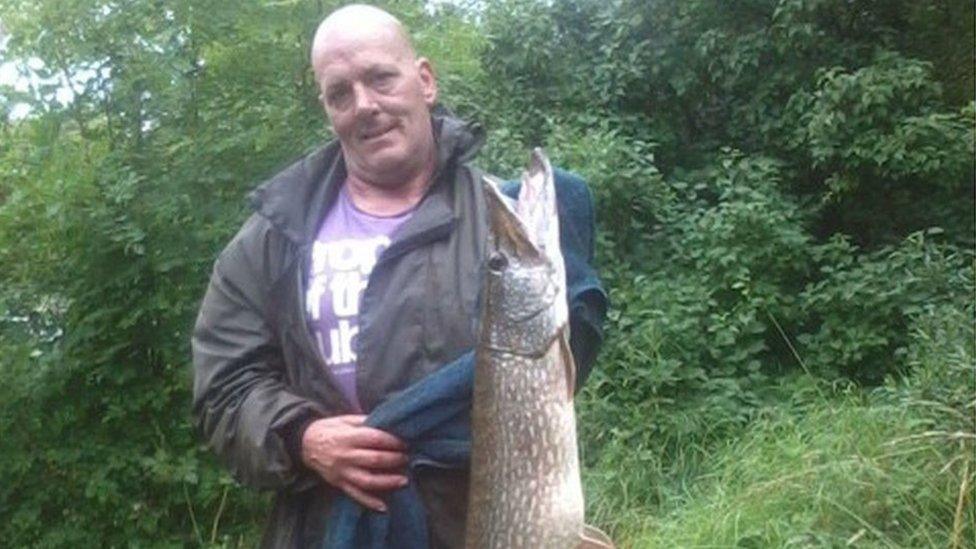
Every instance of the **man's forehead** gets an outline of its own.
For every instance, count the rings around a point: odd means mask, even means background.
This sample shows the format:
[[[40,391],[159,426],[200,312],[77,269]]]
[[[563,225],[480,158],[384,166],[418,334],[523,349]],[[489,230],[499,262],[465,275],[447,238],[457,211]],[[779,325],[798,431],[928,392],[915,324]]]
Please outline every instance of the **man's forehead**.
[[[314,68],[322,77],[344,74],[351,72],[360,73],[374,72],[410,63],[413,59],[410,52],[387,43],[346,42],[334,44],[320,51],[317,58],[313,60]]]

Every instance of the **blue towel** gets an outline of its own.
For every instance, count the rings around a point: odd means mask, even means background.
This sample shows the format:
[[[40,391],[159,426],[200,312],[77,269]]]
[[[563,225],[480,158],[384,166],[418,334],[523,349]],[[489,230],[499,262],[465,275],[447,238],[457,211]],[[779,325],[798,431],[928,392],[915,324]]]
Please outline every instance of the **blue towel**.
[[[331,507],[324,544],[325,549],[415,549],[429,546],[426,515],[415,485],[416,472],[421,466],[453,469],[467,467],[470,459],[470,412],[474,370],[474,351],[469,351],[453,361],[381,403],[366,419],[366,425],[391,432],[409,446],[408,485],[389,494],[386,513],[370,511],[343,493],[338,495]],[[585,380],[602,339],[602,324],[609,302],[592,266],[594,225],[591,194],[583,181],[573,174],[558,169],[554,171],[560,224],[560,243],[566,266],[567,286],[571,328],[571,348],[578,367],[577,384]],[[505,182],[502,192],[513,197],[518,195],[518,182]]]
[[[328,518],[325,547],[330,549],[389,548],[420,548],[429,546],[426,516],[414,480],[417,467],[461,468],[468,465],[470,454],[470,408],[474,366],[474,352],[470,351],[456,360],[424,378],[380,405],[368,417],[365,424],[393,433],[407,443],[410,449],[408,472],[409,483],[405,487],[392,492],[387,500],[388,512],[381,513],[366,509],[343,493],[334,501]]]

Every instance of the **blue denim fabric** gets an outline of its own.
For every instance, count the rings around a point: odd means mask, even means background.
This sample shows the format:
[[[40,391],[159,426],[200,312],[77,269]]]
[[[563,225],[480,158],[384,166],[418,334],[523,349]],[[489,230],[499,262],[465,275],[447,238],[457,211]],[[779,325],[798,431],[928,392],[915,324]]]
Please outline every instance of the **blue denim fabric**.
[[[386,513],[379,513],[366,509],[344,494],[340,494],[333,503],[328,520],[324,548],[329,549],[409,549],[429,547],[426,514],[414,483],[415,471],[420,467],[459,468],[468,467],[470,455],[470,411],[475,362],[472,350],[380,404],[367,418],[366,424],[390,432],[406,442],[409,448],[408,485],[389,494]],[[571,330],[571,347],[578,366],[577,383],[585,380],[602,339],[602,324],[608,304],[607,297],[592,266],[593,256],[594,221],[591,195],[583,180],[573,174],[558,169],[554,171],[560,224],[560,240],[566,268]],[[507,196],[517,196],[520,183],[509,181],[501,187]]]

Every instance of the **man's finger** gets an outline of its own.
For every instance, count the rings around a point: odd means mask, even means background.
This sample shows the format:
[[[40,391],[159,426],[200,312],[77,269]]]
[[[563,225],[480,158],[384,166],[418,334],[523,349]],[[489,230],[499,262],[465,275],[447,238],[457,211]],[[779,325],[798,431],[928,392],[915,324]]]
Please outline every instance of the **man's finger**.
[[[360,468],[375,470],[382,470],[401,469],[407,464],[408,460],[407,455],[401,452],[392,451],[360,449],[350,451],[347,457],[348,462]]]
[[[363,415],[356,415],[351,414],[347,415],[335,416],[331,419],[350,425],[355,426],[360,426],[364,423],[367,416]]]
[[[354,486],[361,490],[373,492],[394,490],[402,487],[406,485],[408,481],[406,476],[399,474],[392,474],[378,473],[356,468],[351,468],[345,471],[345,477],[346,483]]]
[[[360,448],[366,448],[379,450],[406,451],[406,444],[393,435],[384,431],[370,427],[360,427],[350,434],[350,442],[354,445]]]
[[[342,487],[343,491],[352,498],[364,506],[375,511],[382,512],[386,512],[387,508],[384,502],[379,498],[351,484],[344,484]]]

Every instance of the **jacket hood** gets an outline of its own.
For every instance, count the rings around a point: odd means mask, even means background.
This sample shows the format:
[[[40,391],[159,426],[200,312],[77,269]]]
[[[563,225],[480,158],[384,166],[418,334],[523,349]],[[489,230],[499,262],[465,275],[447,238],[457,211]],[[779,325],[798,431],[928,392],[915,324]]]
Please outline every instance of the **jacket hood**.
[[[257,187],[249,196],[251,205],[257,213],[265,218],[291,240],[300,245],[308,244],[312,241],[320,223],[346,177],[346,169],[338,140],[334,140],[308,154]],[[437,151],[437,164],[431,189],[435,187],[438,179],[453,166],[466,162],[473,158],[484,143],[484,132],[479,125],[465,122],[455,117],[446,109],[438,105],[431,113]]]

